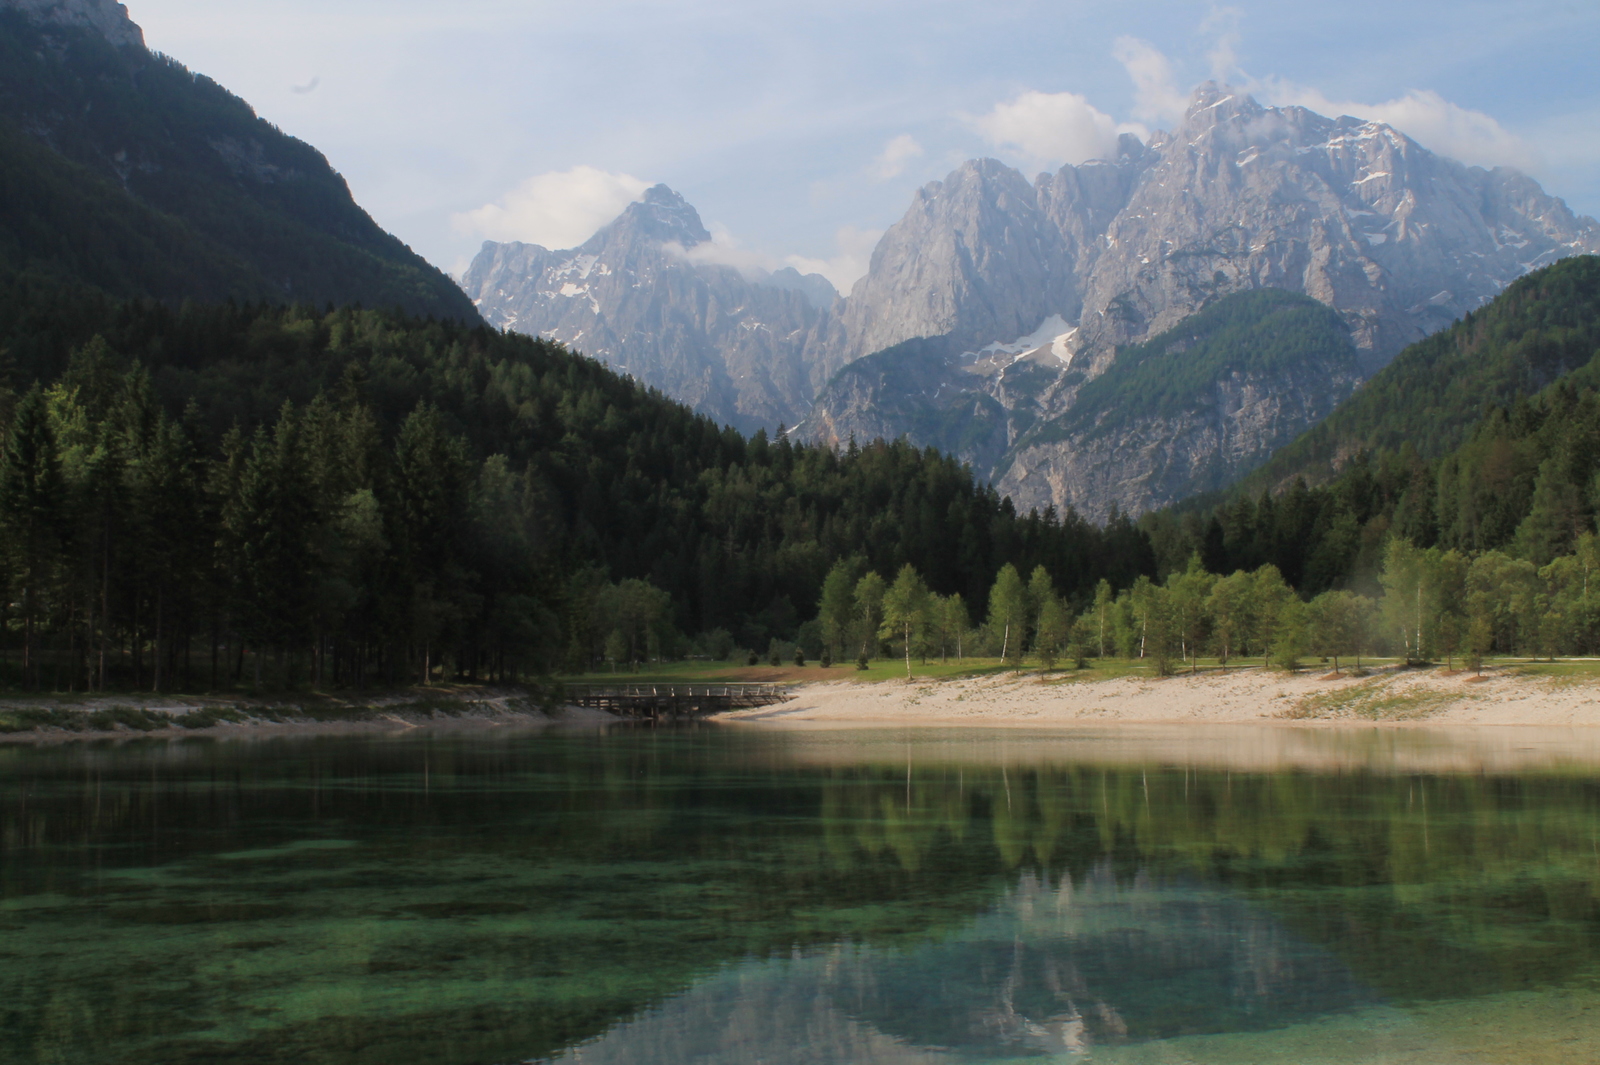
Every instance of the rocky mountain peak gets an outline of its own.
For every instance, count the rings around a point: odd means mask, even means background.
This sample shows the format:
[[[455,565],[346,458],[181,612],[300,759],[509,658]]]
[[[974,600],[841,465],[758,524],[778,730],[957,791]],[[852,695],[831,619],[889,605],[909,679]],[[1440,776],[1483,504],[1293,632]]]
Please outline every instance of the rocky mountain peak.
[[[583,247],[588,250],[590,244],[608,245],[620,238],[656,244],[675,244],[687,249],[712,240],[697,211],[681,195],[664,184],[659,184],[646,191],[641,199],[629,205],[617,219],[598,233]]]
[[[100,33],[111,43],[119,47],[131,46],[143,49],[145,45],[141,28],[130,19],[127,8],[114,0],[0,0],[0,10],[10,9],[20,11],[36,22],[66,26],[86,27]]]
[[[1135,133],[1121,133],[1118,138],[1117,158],[1113,161],[1120,164],[1139,161],[1147,152],[1147,147]]]
[[[1264,113],[1266,109],[1245,91],[1217,81],[1208,81],[1197,88],[1193,93],[1181,128],[1209,127],[1229,121],[1251,118]]]

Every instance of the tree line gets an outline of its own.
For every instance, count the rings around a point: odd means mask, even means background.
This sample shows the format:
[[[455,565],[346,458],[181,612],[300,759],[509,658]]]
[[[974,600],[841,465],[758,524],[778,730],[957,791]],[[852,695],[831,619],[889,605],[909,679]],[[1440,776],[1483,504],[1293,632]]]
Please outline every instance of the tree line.
[[[1088,599],[1060,595],[1047,568],[1037,566],[1026,580],[1012,563],[1001,567],[988,594],[986,615],[976,626],[962,596],[933,593],[911,565],[904,566],[891,584],[854,558],[839,562],[830,572],[817,608],[826,662],[850,653],[861,663],[887,652],[904,657],[909,677],[913,658],[990,655],[1020,666],[1029,655],[1048,670],[1063,662],[1082,669],[1092,657],[1147,661],[1161,675],[1198,667],[1200,657],[1214,658],[1224,669],[1240,660],[1295,669],[1307,655],[1331,661],[1334,670],[1365,655],[1480,666],[1488,654],[1554,657],[1600,651],[1600,537],[1587,531],[1576,538],[1573,551],[1541,566],[1497,551],[1475,553],[1420,547],[1399,536],[1386,541],[1376,597],[1333,588],[1308,598],[1296,592],[1273,563],[1224,575],[1209,570],[1198,553],[1162,582],[1143,575],[1120,591],[1102,579]]]
[[[225,305],[172,307],[60,296],[35,301],[0,290],[0,581],[5,584],[0,660],[28,686],[85,687],[391,683],[437,677],[497,678],[797,641],[834,559],[859,556],[886,572],[912,562],[934,588],[982,606],[996,565],[1047,566],[1078,591],[1099,574],[1126,583],[1155,566],[1147,536],[1128,520],[1099,529],[1070,514],[1020,514],[955,460],[901,443],[822,449],[759,433],[748,439],[555,344],[485,329],[373,311]]]
[[[1600,399],[1585,369],[1530,397],[1488,411],[1460,449],[1433,460],[1408,449],[1357,456],[1333,482],[1094,527],[1069,511],[1022,514],[948,455],[883,441],[833,451],[759,433],[749,439],[555,344],[462,324],[354,308],[126,303],[16,278],[0,282],[0,585],[0,671],[31,686],[158,687],[268,683],[364,684],[439,677],[498,678],[687,655],[857,658],[895,651],[899,656],[1042,653],[1064,659],[1123,653],[1191,664],[1197,654],[1268,656],[1287,628],[1263,608],[1242,623],[1225,606],[1240,572],[1261,585],[1254,601],[1351,596],[1333,613],[1361,631],[1362,650],[1451,658],[1489,640],[1486,652],[1592,652],[1600,645],[1587,603],[1562,575],[1582,562],[1600,500]],[[1467,590],[1437,581],[1435,620],[1414,616],[1408,643],[1387,616],[1396,543],[1479,575]],[[1518,587],[1512,606],[1483,607],[1491,587]],[[1306,616],[1308,634],[1328,631],[1320,607]],[[1344,642],[1307,634],[1308,653]],[[1217,589],[1180,586],[1214,574]]]

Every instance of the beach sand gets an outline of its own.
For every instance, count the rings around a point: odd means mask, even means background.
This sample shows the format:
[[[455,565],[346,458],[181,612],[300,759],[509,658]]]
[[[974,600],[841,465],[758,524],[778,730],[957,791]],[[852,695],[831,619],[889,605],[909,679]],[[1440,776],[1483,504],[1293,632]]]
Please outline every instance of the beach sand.
[[[1029,728],[1115,724],[1290,724],[1302,726],[1469,726],[1473,725],[1600,726],[1600,681],[1583,678],[1544,678],[1487,672],[1483,676],[1440,669],[1382,669],[1363,676],[1304,671],[1295,674],[1251,667],[1161,678],[1127,676],[1096,680],[1093,671],[1045,676],[1027,671],[978,677],[902,682],[810,684],[797,689],[795,699],[779,706],[720,715],[720,721],[803,727],[875,726],[925,724]]]

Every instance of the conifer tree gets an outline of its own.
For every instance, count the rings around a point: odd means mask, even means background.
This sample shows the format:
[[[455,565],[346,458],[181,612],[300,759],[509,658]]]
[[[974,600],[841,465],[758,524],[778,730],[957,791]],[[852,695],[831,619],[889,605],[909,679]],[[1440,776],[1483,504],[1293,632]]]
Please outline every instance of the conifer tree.
[[[0,461],[0,525],[4,531],[7,560],[18,591],[24,629],[23,673],[28,684],[40,685],[37,639],[47,613],[68,526],[59,459],[44,395],[38,387],[33,387],[18,402]]]

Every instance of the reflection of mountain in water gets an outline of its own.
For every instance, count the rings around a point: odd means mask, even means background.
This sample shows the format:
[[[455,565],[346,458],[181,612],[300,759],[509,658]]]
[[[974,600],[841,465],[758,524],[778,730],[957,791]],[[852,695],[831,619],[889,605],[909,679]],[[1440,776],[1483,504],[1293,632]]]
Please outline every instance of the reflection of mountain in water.
[[[1108,863],[1076,882],[1065,876],[1055,885],[1027,873],[999,904],[958,933],[926,945],[890,950],[843,945],[783,961],[754,961],[733,967],[555,1060],[589,1065],[649,1061],[791,1065],[855,1062],[922,1063],[1087,1054],[1092,1047],[1202,1034],[1269,1029],[1376,1002],[1331,952],[1297,938],[1265,911],[1236,897],[1188,885],[1155,883],[1145,873],[1119,887]]]

